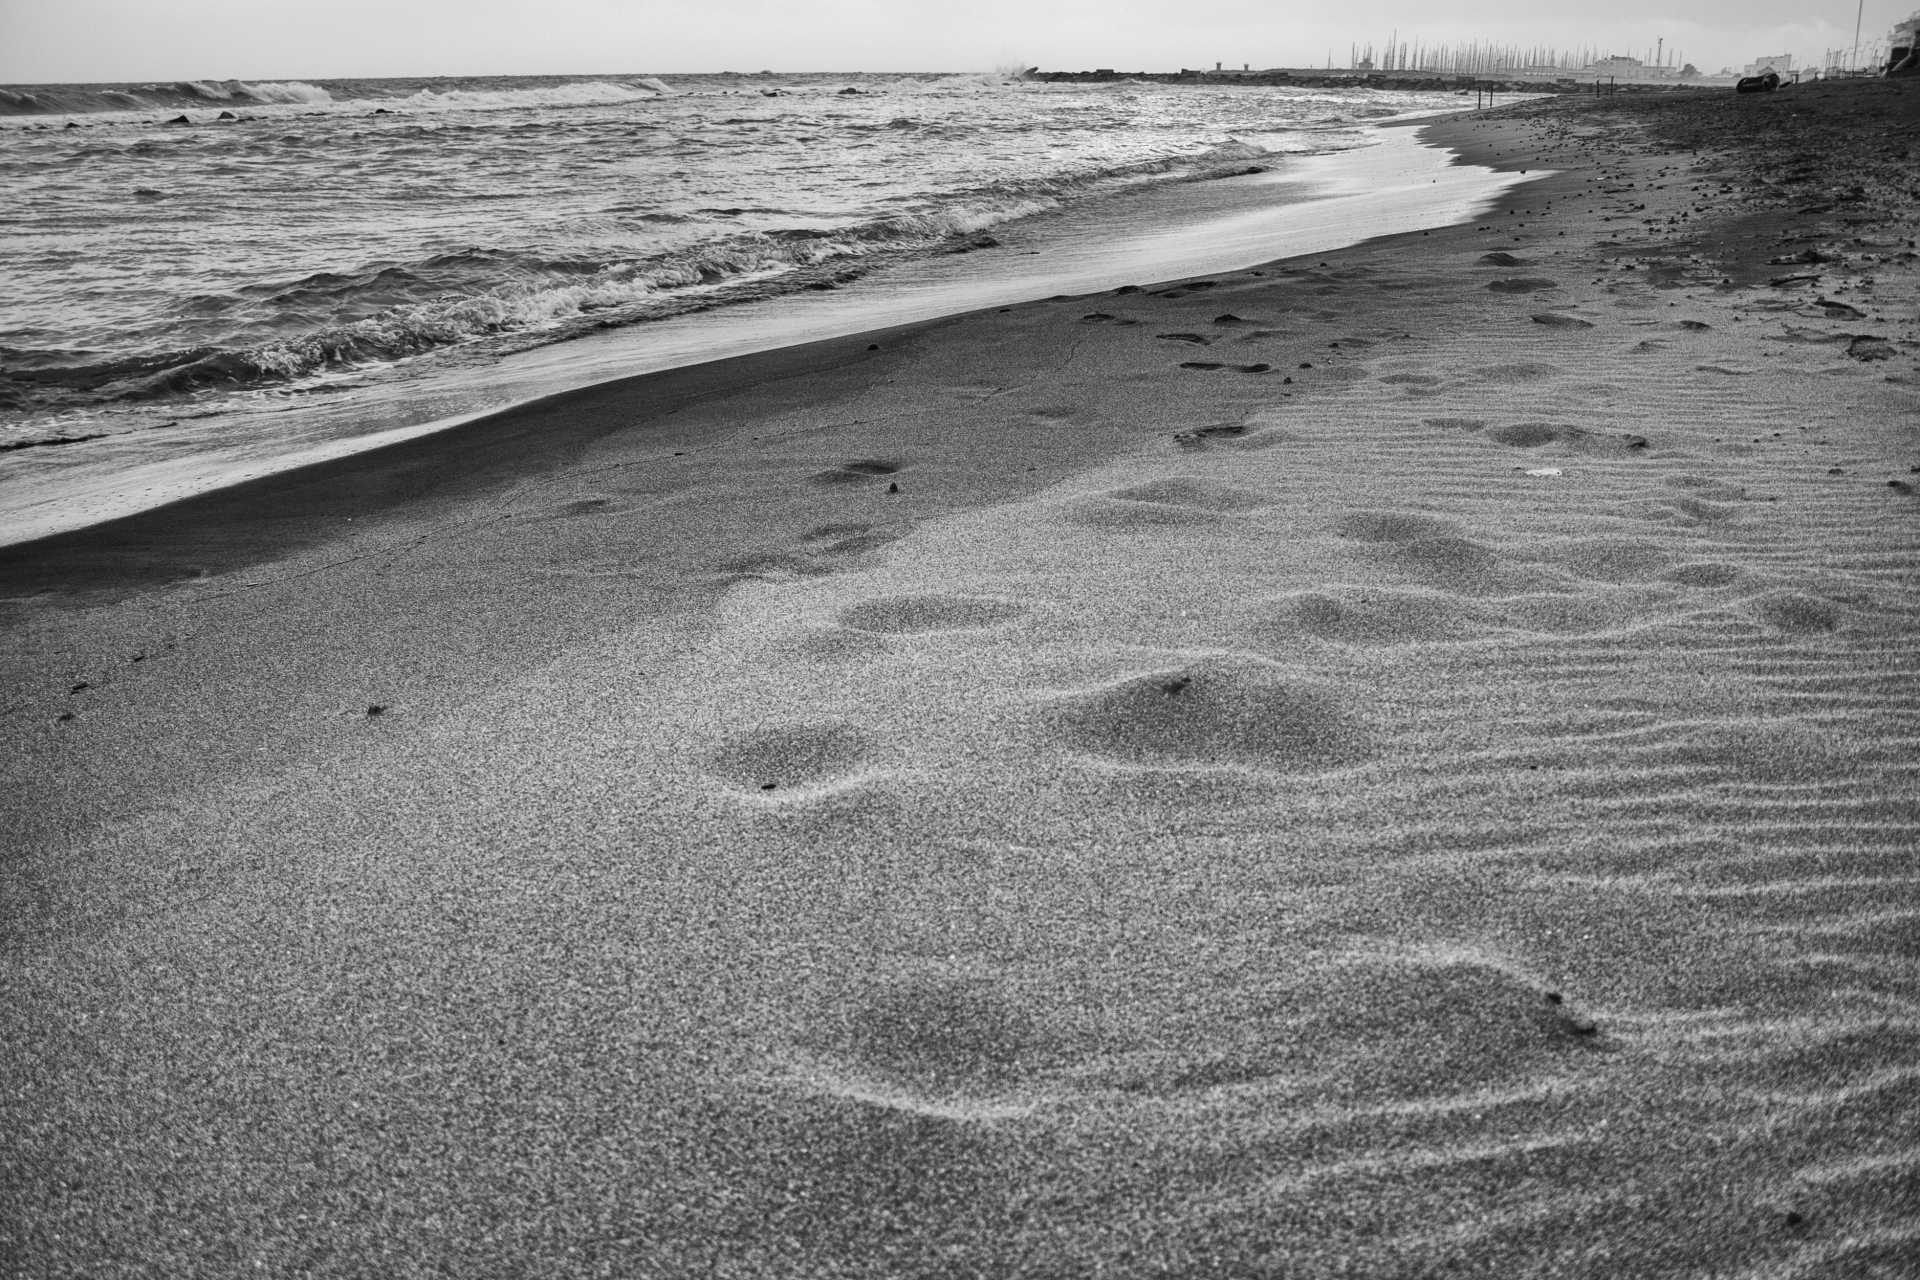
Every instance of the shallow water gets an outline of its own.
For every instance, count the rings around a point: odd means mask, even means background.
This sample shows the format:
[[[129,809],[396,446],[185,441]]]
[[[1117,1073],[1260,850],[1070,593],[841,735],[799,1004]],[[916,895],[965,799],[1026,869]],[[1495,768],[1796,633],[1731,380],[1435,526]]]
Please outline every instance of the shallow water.
[[[232,478],[233,452],[278,466],[312,448],[457,417],[597,379],[1026,298],[1238,265],[1314,247],[1274,211],[1333,194],[1306,162],[1379,142],[1366,121],[1459,105],[1451,95],[1129,84],[1060,87],[976,76],[932,78],[711,76],[677,80],[366,82],[11,91],[10,105],[118,107],[131,91],[147,109],[12,115],[0,129],[0,199],[14,232],[0,247],[0,268],[15,287],[0,304],[1,536],[13,541],[110,514],[74,495],[113,491],[112,510],[177,496],[183,467],[201,487]],[[173,478],[154,487],[129,475],[159,462]],[[1464,216],[1472,200],[1456,189],[1447,217]],[[1374,204],[1407,199],[1376,183]]]

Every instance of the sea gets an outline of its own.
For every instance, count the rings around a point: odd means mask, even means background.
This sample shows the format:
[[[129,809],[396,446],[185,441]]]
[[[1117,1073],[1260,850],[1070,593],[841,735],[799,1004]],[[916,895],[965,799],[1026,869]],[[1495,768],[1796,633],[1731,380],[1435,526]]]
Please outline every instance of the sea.
[[[1394,203],[1378,176],[1342,187],[1326,164],[1387,143],[1382,121],[1464,108],[1458,95],[1353,88],[1032,82],[1013,74],[796,75],[741,73],[0,86],[0,543],[41,536],[270,470],[448,425],[527,399],[613,377],[984,306],[1253,263],[1357,237],[1338,200]],[[1510,178],[1455,168],[1413,180],[1435,190],[1415,218],[1450,221],[1495,195]],[[1325,216],[1313,235],[1279,215],[1318,204]]]

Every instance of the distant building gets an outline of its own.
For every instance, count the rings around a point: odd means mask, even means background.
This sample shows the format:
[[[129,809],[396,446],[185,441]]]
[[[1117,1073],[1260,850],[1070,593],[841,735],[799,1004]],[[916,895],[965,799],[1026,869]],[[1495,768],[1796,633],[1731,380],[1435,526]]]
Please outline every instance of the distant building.
[[[1650,70],[1642,60],[1625,56],[1611,56],[1595,60],[1584,69],[1588,74],[1612,76],[1618,78],[1639,78],[1648,74]]]
[[[1791,76],[1793,69],[1793,57],[1788,54],[1762,56],[1748,65],[1743,74],[1749,76],[1761,75],[1770,70],[1775,72],[1784,78]]]
[[[1889,37],[1890,46],[1887,67],[1889,71],[1913,71],[1916,60],[1920,60],[1920,11],[1894,26]]]

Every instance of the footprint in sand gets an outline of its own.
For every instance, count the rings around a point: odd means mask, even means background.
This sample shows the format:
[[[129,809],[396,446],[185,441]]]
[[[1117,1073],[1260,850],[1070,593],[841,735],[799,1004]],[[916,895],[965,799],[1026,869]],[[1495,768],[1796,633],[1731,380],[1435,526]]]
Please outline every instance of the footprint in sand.
[[[1491,281],[1487,286],[1488,290],[1504,294],[1527,294],[1555,289],[1560,287],[1557,281],[1545,278],[1523,277]]]
[[[723,581],[751,580],[781,582],[824,575],[843,570],[857,557],[895,542],[903,535],[899,532],[879,529],[869,524],[822,524],[804,535],[798,548],[786,550],[767,550],[724,561],[716,567]]]
[[[1496,251],[1481,256],[1478,261],[1482,265],[1513,267],[1525,264],[1524,260],[1512,254],[1502,251]]]
[[[1189,447],[1203,447],[1209,444],[1247,436],[1252,427],[1244,423],[1221,423],[1176,433],[1172,438],[1176,443]]]
[[[1275,428],[1255,428],[1245,423],[1226,423],[1175,433],[1172,439],[1182,449],[1194,450],[1220,445],[1238,450],[1251,451],[1269,449],[1297,443],[1297,436]]]
[[[1645,517],[1650,521],[1688,526],[1712,525],[1738,519],[1742,513],[1740,506],[1713,502],[1697,497],[1686,496],[1659,500],[1651,504],[1651,509]]]
[[[1485,430],[1487,438],[1514,448],[1533,449],[1555,443],[1573,452],[1593,456],[1629,456],[1646,451],[1650,444],[1644,437],[1628,434],[1601,433],[1574,426],[1546,423],[1528,422],[1501,425]]]
[[[1460,527],[1445,519],[1413,513],[1390,512],[1357,512],[1342,518],[1334,528],[1340,536],[1358,541],[1380,543],[1404,543],[1423,538],[1460,536]]]
[[[834,486],[852,484],[897,473],[900,469],[899,464],[879,459],[863,459],[844,463],[832,468],[815,473],[808,479],[817,484]]]
[[[1536,313],[1530,317],[1535,324],[1565,330],[1577,330],[1592,329],[1595,325],[1589,321],[1575,317],[1557,313]]]
[[[1255,511],[1272,504],[1262,494],[1192,477],[1174,477],[1117,490],[1072,504],[1065,515],[1071,522],[1089,527],[1115,529],[1214,524],[1219,518]]]
[[[1504,364],[1480,366],[1470,371],[1470,375],[1476,380],[1501,385],[1513,385],[1550,380],[1560,376],[1563,371],[1559,365],[1537,362],[1516,362]]]
[[[1653,544],[1623,539],[1588,539],[1574,541],[1558,549],[1553,558],[1582,578],[1609,583],[1639,582],[1652,578],[1664,572],[1671,565],[1671,555]]]
[[[1366,512],[1352,514],[1336,524],[1335,533],[1358,542],[1378,544],[1388,562],[1404,573],[1438,583],[1455,591],[1483,594],[1502,586],[1498,555],[1490,548],[1463,536],[1451,522],[1414,513]]]
[[[838,620],[843,626],[859,631],[883,634],[911,634],[979,629],[1000,625],[1026,616],[1029,611],[1026,607],[1010,601],[953,594],[926,594],[889,596],[862,602],[839,611]]]
[[[1358,956],[1319,974],[1315,987],[1289,1002],[1300,1014],[1294,1034],[1300,1044],[1319,1045],[1329,1082],[1340,1091],[1398,1093],[1415,1082],[1447,1079],[1457,1087],[1524,1074],[1548,1055],[1602,1049],[1607,1043],[1600,1026],[1563,995],[1521,976],[1496,959],[1445,946],[1426,951],[1405,951],[1386,943],[1380,956]]]
[[[706,760],[709,773],[744,791],[770,793],[837,782],[857,772],[871,755],[874,744],[866,733],[837,721],[796,721],[759,727],[727,738]]]
[[[1262,362],[1229,366],[1220,362],[1190,361],[1180,363],[1179,368],[1201,371],[1215,371],[1230,367],[1233,371],[1250,374],[1257,374],[1269,372],[1272,365]]]
[[[1361,758],[1369,749],[1368,733],[1334,690],[1299,678],[1275,664],[1245,655],[1206,657],[1176,668],[1144,675],[1067,696],[1047,707],[1042,718],[1054,736],[1072,749],[1126,763],[1144,765],[1242,765],[1261,769],[1291,771],[1329,767]]]
[[[1176,333],[1163,333],[1154,335],[1157,340],[1172,341],[1204,346],[1211,344],[1212,339],[1196,333],[1178,332]]]
[[[898,541],[899,534],[876,528],[870,524],[856,523],[834,523],[817,526],[802,537],[802,542],[813,554],[830,556],[859,554]]]
[[[1744,575],[1740,568],[1732,564],[1714,561],[1698,561],[1675,566],[1662,575],[1665,580],[1687,587],[1711,589],[1727,587],[1740,581]]]
[[[1752,605],[1754,616],[1770,629],[1797,634],[1813,634],[1835,631],[1841,625],[1842,613],[1839,607],[1828,601],[1797,592],[1786,591],[1763,596]]]
[[[1416,589],[1333,587],[1323,590],[1290,593],[1265,603],[1253,628],[1254,635],[1267,647],[1281,652],[1297,649],[1297,638],[1303,635],[1349,645],[1386,646],[1468,638],[1483,630],[1477,611],[1452,594]]]
[[[839,1008],[823,1011],[802,1044],[807,1051],[841,1065],[849,1076],[872,1078],[942,1091],[1003,1087],[1018,1081],[1039,1061],[1053,1055],[1039,1022],[1017,1001],[988,981],[944,974],[922,974],[876,983],[872,989],[851,995]]]

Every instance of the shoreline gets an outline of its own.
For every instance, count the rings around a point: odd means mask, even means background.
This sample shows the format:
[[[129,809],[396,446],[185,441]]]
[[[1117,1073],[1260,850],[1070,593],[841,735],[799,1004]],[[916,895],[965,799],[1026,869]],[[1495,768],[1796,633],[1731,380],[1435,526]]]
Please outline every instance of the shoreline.
[[[1148,228],[1132,232],[1119,212],[1077,210],[1065,220],[1081,230],[1062,236],[1059,216],[1047,219],[1048,232],[1001,227],[1003,261],[986,275],[961,273],[940,259],[908,263],[876,273],[844,291],[778,297],[572,339],[508,355],[481,370],[449,371],[366,389],[341,406],[316,398],[294,414],[229,412],[140,444],[169,451],[158,460],[101,468],[67,456],[18,461],[0,492],[0,547],[66,533],[247,481],[446,430],[596,385],[785,347],[876,333],[1059,294],[1090,294],[1118,286],[1257,265],[1284,243],[1304,254],[1431,224],[1494,196],[1506,180],[1423,182],[1443,160],[1390,142],[1291,160],[1282,168],[1256,177],[1177,183],[1109,202],[1115,211],[1199,201],[1183,226],[1160,226],[1172,216],[1165,207],[1147,217]],[[410,402],[476,404],[475,408],[408,422]],[[236,424],[255,435],[234,444],[193,445],[206,432],[232,433]],[[1281,189],[1278,197],[1258,203],[1237,188]],[[1390,208],[1378,207],[1383,190],[1398,196]]]
[[[1202,277],[1039,301],[632,379],[0,557],[8,632],[0,1034],[13,1087],[0,1098],[0,1247],[48,1277],[108,1271],[808,1276],[1706,1275],[1893,1270],[1913,1251],[1914,880],[1920,321],[1904,158],[1920,98],[1910,82],[1688,104],[1544,102],[1419,126],[1468,162],[1552,172],[1470,222]]]

